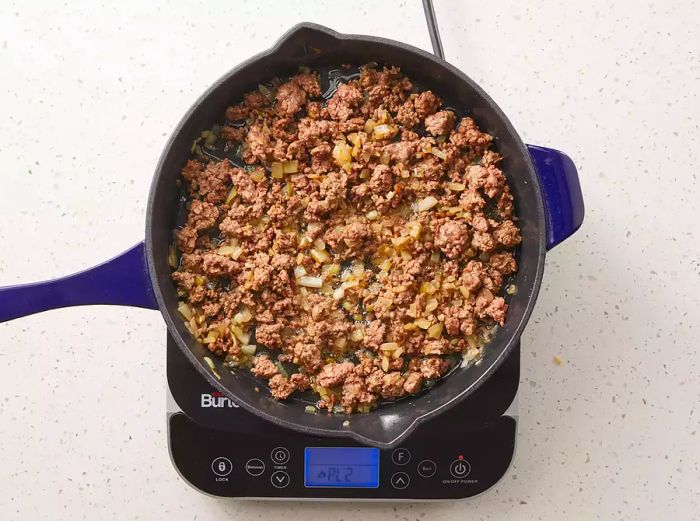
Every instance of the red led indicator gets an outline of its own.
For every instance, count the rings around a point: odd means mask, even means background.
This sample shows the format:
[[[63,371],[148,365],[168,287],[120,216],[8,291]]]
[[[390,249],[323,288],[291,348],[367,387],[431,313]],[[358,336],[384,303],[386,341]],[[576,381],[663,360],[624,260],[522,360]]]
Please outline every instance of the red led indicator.
[[[458,457],[459,460],[463,460],[463,458],[464,460],[463,455],[460,454]]]

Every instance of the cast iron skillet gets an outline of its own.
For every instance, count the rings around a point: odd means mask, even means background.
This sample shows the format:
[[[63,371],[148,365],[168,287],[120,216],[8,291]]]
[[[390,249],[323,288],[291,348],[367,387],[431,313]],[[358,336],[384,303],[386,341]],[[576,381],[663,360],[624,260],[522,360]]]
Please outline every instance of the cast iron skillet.
[[[84,304],[114,304],[160,309],[170,333],[189,360],[212,385],[249,411],[278,425],[314,435],[352,438],[366,444],[384,448],[395,446],[421,422],[450,408],[470,394],[502,363],[518,340],[533,309],[543,274],[545,252],[575,232],[583,221],[583,202],[575,167],[567,156],[555,150],[524,145],[505,115],[487,94],[467,76],[446,62],[412,46],[378,37],[340,34],[319,25],[303,23],[286,32],[273,48],[254,57],[234,68],[209,88],[193,105],[175,129],[162,154],[154,176],[147,208],[145,242],[100,266],[71,276],[46,282],[0,289],[0,322],[50,309]],[[219,118],[226,108],[248,91],[276,76],[284,77],[295,72],[300,65],[315,66],[346,63],[363,64],[371,61],[397,65],[407,74],[474,118],[481,129],[495,136],[495,149],[505,157],[502,166],[512,189],[523,237],[519,255],[519,270],[515,278],[519,293],[509,299],[510,309],[505,326],[498,330],[479,365],[458,369],[437,384],[428,392],[381,407],[369,413],[349,416],[305,413],[303,404],[294,401],[280,402],[273,400],[266,391],[255,392],[262,385],[249,372],[222,368],[214,356],[220,380],[215,377],[204,358],[211,354],[190,336],[177,311],[177,296],[167,259],[178,206],[177,177],[189,154],[192,141]]]

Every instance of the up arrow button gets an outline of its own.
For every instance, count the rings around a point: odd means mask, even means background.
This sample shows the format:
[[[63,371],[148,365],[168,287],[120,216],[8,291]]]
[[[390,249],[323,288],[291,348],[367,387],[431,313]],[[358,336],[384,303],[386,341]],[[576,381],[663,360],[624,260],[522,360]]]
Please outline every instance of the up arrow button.
[[[391,478],[391,482],[392,486],[396,489],[403,489],[407,488],[410,482],[410,479],[407,473],[402,472],[398,472],[393,474]]]

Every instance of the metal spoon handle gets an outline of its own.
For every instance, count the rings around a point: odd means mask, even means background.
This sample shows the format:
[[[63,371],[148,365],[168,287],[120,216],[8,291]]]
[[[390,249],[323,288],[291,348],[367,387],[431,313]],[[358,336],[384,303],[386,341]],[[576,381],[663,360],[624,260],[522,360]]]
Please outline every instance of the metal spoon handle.
[[[429,32],[434,55],[444,60],[444,53],[434,10],[432,0],[423,0],[423,5]]]

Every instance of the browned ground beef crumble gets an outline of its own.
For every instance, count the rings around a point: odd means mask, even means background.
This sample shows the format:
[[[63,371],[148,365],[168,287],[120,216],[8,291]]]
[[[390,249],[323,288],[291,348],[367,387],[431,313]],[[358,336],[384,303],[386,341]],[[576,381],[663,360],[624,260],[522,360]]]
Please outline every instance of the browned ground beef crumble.
[[[455,355],[476,360],[495,325],[504,323],[508,307],[500,293],[506,277],[518,270],[513,251],[521,241],[509,188],[498,164],[501,157],[489,148],[493,137],[480,131],[471,117],[457,118],[432,91],[417,92],[411,81],[396,68],[363,67],[358,77],[340,85],[327,102],[322,98],[318,76],[310,71],[246,94],[243,102],[226,110],[226,123],[213,138],[224,140],[228,149],[238,149],[246,168],[198,155],[182,168],[182,182],[188,196],[187,221],[176,233],[176,248],[171,253],[172,275],[181,297],[180,309],[192,334],[215,354],[225,355],[228,367],[247,367],[258,377],[268,380],[272,395],[280,400],[309,387],[320,397],[317,407],[348,412],[369,410],[381,399],[392,399],[417,392],[447,372]]]

